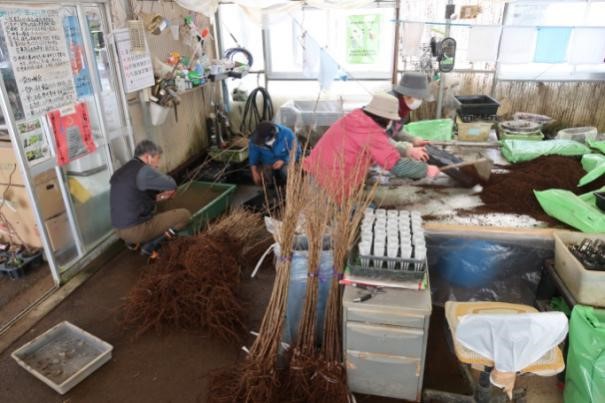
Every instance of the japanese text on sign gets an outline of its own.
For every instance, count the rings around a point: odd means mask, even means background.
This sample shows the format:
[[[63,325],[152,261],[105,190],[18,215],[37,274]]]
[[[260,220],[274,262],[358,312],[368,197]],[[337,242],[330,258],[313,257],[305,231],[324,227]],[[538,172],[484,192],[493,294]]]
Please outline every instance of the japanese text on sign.
[[[141,54],[135,54],[131,52],[129,29],[121,29],[114,32],[124,80],[124,84],[126,93],[130,93],[148,87],[153,86],[155,82],[154,78],[152,62],[148,52]]]
[[[25,116],[33,117],[52,109],[74,102],[76,98],[75,89],[62,21],[57,9],[17,9],[7,8],[0,10],[0,17],[5,35],[8,51]]]

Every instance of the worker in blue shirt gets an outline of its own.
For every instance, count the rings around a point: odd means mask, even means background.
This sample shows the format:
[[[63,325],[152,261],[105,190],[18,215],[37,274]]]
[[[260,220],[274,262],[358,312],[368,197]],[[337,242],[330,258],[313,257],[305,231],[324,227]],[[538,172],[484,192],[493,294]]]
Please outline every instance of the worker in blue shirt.
[[[284,126],[267,121],[262,121],[257,126],[254,132],[251,134],[249,142],[249,162],[251,169],[253,180],[256,185],[262,185],[264,180],[265,185],[275,184],[281,186],[285,184],[287,177],[287,168],[290,158],[290,153],[295,143],[296,139],[293,131]],[[297,143],[296,160],[300,159],[301,151],[301,147]]]

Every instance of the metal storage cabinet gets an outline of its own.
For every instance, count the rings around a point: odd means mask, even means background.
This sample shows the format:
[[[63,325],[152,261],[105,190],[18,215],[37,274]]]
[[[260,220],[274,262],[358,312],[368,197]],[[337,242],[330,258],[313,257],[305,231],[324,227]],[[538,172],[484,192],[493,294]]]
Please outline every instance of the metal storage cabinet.
[[[383,293],[376,293],[370,300],[354,304],[353,299],[368,292],[347,285],[343,297],[343,346],[349,389],[354,392],[417,401],[421,399],[425,358],[431,307],[430,289],[419,291],[400,289],[388,289]]]

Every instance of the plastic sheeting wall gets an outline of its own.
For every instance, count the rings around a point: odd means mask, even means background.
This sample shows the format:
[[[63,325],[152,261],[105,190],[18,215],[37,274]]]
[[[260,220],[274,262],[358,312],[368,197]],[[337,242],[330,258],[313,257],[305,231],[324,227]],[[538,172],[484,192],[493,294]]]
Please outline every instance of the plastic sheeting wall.
[[[468,237],[429,234],[427,238],[428,264],[433,303],[442,306],[447,300],[464,301],[495,301],[533,305],[538,284],[540,280],[544,261],[554,256],[553,240],[536,238],[532,239],[520,238],[516,239]]]

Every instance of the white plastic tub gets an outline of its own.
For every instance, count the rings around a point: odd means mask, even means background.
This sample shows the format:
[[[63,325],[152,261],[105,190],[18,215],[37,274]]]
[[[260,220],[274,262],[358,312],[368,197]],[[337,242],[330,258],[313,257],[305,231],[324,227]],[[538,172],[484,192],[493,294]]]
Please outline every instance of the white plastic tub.
[[[570,292],[580,304],[602,307],[605,307],[605,272],[585,269],[581,262],[574,256],[568,248],[569,244],[580,242],[584,239],[600,239],[605,241],[605,235],[597,234],[591,234],[568,231],[557,231],[554,233],[555,249],[555,269]]]
[[[63,321],[18,349],[11,354],[20,366],[49,386],[59,393],[63,395],[104,364],[111,359],[113,347],[109,344],[89,333],[68,322]]]

